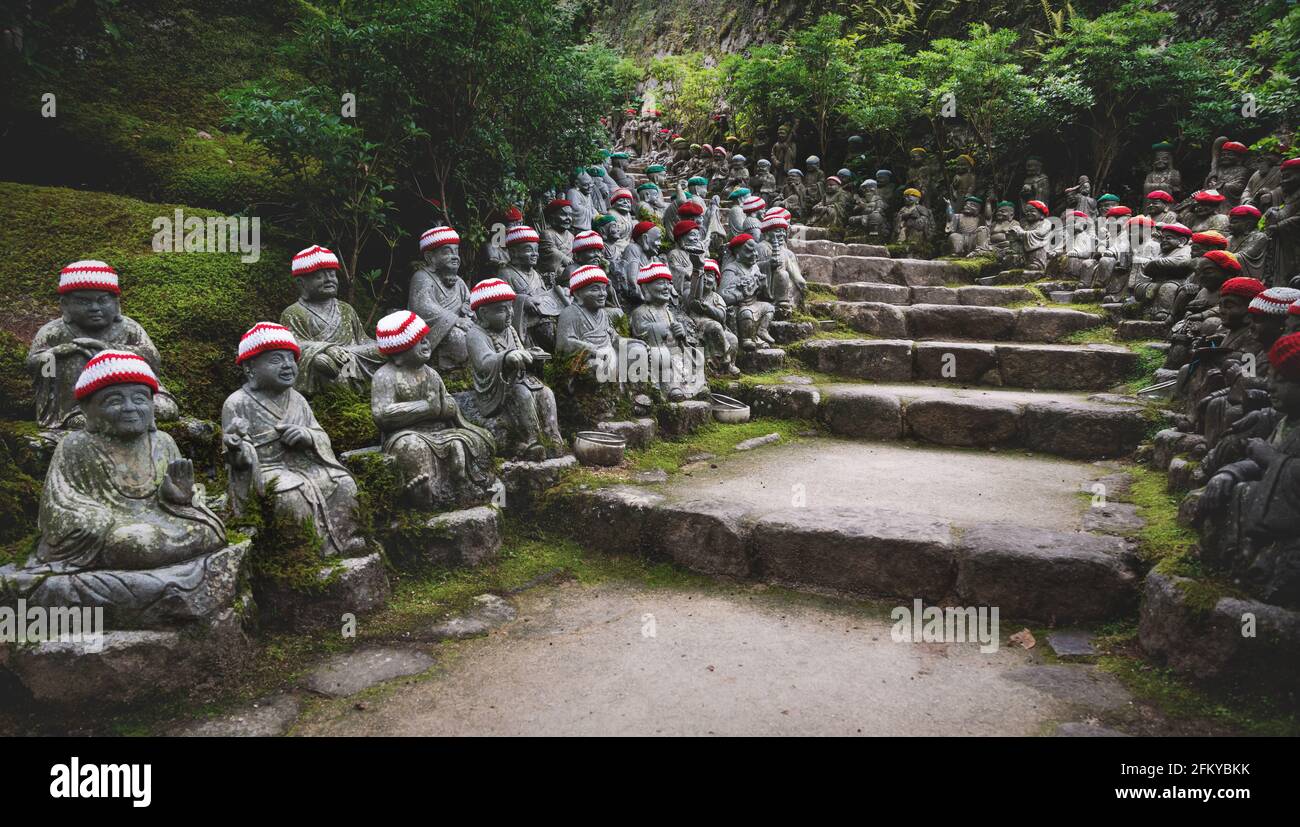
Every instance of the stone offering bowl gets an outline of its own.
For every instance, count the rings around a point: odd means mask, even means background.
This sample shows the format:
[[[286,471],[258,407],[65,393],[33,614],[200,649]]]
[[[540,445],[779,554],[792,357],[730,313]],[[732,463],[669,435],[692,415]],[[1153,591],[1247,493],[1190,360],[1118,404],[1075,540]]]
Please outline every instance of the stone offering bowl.
[[[721,394],[710,394],[711,408],[715,420],[721,423],[733,424],[747,422],[750,418],[751,408],[738,400]]]
[[[581,431],[576,434],[574,442],[574,454],[582,465],[608,467],[617,466],[623,461],[626,447],[626,439],[621,436],[601,431]]]

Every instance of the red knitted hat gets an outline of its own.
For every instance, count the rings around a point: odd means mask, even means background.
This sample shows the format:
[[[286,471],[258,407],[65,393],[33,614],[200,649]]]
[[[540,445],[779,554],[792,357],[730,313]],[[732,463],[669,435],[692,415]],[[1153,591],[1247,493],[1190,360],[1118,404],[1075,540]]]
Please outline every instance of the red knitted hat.
[[[334,253],[319,245],[314,245],[301,251],[294,256],[292,262],[292,276],[299,277],[324,269],[340,269],[340,264]]]
[[[1029,200],[1027,203],[1028,206],[1033,206],[1045,215],[1049,214],[1050,211],[1044,202],[1037,200]]]
[[[429,229],[422,234],[419,247],[422,252],[434,250],[446,245],[459,244],[461,239],[454,229],[448,225]]]
[[[1229,141],[1224,143],[1221,147],[1222,150],[1243,154],[1248,152],[1248,148],[1242,143],[1235,141]]]
[[[1247,277],[1236,277],[1226,280],[1220,289],[1220,296],[1234,295],[1243,297],[1251,300],[1265,289],[1263,283],[1256,279]],[[1232,255],[1223,251],[1211,251],[1230,256]],[[1235,263],[1235,255],[1231,258]]]
[[[604,242],[600,234],[593,230],[586,230],[575,235],[572,244],[572,252],[576,253],[585,250],[592,249],[601,250],[605,247]]]
[[[1203,257],[1212,261],[1221,269],[1226,271],[1239,273],[1243,271],[1240,263],[1234,254],[1225,250],[1219,249],[1214,249],[1206,252]]]
[[[665,264],[658,262],[653,262],[641,267],[636,281],[638,285],[646,284],[657,279],[666,279],[671,281],[673,277],[671,270]]]
[[[1211,189],[1207,190],[1197,191],[1193,196],[1194,200],[1199,203],[1212,203],[1214,204],[1221,203],[1226,200],[1226,196],[1216,190]]]
[[[1269,350],[1268,359],[1270,368],[1289,381],[1300,381],[1300,333],[1294,333],[1280,337]]]
[[[153,370],[145,359],[132,352],[112,350],[104,350],[92,357],[83,369],[74,386],[74,396],[79,402],[103,388],[116,384],[144,384],[150,387],[152,392],[156,393],[159,385]]]
[[[296,359],[300,357],[301,351],[296,339],[288,328],[278,324],[269,322],[258,322],[242,336],[238,346],[236,365],[262,353],[273,350],[287,350],[292,352]]]
[[[704,209],[702,205],[696,201],[687,201],[678,207],[677,212],[678,216],[693,217],[699,217],[703,215]]]
[[[1172,203],[1174,199],[1170,193],[1162,190],[1154,190],[1146,195],[1147,200],[1154,200],[1168,203]]]
[[[1228,239],[1220,233],[1213,231],[1193,233],[1192,242],[1199,245],[1219,249],[1226,249],[1228,246]]]
[[[699,228],[699,223],[688,219],[675,222],[672,231],[674,240],[679,239],[690,232]]]
[[[575,268],[570,277],[569,288],[571,295],[579,290],[594,283],[610,284],[609,279],[601,268],[594,265],[586,265]]]
[[[572,207],[572,202],[567,199],[561,198],[557,198],[552,200],[546,205],[545,210],[547,213],[566,207]]]
[[[656,227],[654,223],[650,221],[639,221],[634,227],[631,234],[632,239],[638,239],[648,231]]]
[[[1300,157],[1284,160],[1280,165],[1282,169],[1287,169],[1300,167]]]
[[[492,303],[506,301],[513,301],[517,295],[508,282],[499,278],[489,278],[481,281],[470,291],[470,304],[471,310],[476,310],[481,306]]]
[[[70,264],[62,269],[57,290],[60,295],[77,290],[100,290],[120,295],[118,275],[112,267],[102,261],[94,260],[82,260]]]
[[[753,236],[748,233],[740,233],[731,239],[728,243],[728,247],[732,249],[738,248],[747,242],[753,240]]]
[[[376,336],[380,352],[386,355],[396,354],[410,349],[429,333],[430,329],[420,316],[408,310],[401,310],[388,315],[379,320],[376,330]]]
[[[540,243],[540,238],[538,234],[532,227],[524,225],[520,225],[507,230],[505,239],[505,243],[507,247],[525,243]]]
[[[1170,223],[1159,223],[1156,225],[1157,229],[1163,232],[1178,234],[1189,238],[1193,235],[1193,231],[1186,226],[1178,222],[1172,222]]]
[[[635,197],[631,190],[626,188],[618,188],[613,193],[610,199],[611,203],[621,199],[634,200]]]
[[[1229,212],[1229,216],[1250,216],[1258,219],[1262,214],[1260,210],[1252,205],[1241,205],[1232,208]]]
[[[1106,211],[1106,217],[1126,217],[1132,215],[1132,211],[1128,206],[1114,206]]]
[[[707,272],[711,272],[716,275],[720,275],[720,268],[716,260],[708,258],[703,261],[703,270]]]

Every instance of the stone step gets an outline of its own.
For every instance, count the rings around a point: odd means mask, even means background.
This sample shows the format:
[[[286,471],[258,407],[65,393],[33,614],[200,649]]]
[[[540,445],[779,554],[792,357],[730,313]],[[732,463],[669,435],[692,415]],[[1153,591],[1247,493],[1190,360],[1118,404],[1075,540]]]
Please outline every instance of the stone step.
[[[952,261],[855,256],[845,255],[834,257],[822,255],[798,254],[797,259],[803,276],[810,281],[835,285],[853,282],[867,282],[915,287],[933,287],[957,283],[970,284],[978,274],[977,270]]]
[[[1106,324],[1103,316],[1064,308],[1027,307],[1016,309],[990,306],[927,304],[899,305],[882,302],[808,302],[809,313],[832,318],[858,332],[880,337],[922,339],[967,339],[989,341],[1018,341],[1055,342],[1073,333]]]
[[[746,373],[757,374],[778,370],[784,366],[786,361],[786,351],[779,348],[760,348],[752,351],[741,351],[737,358],[737,366]]]
[[[787,321],[775,320],[770,323],[768,330],[778,344],[788,344],[811,337],[820,325],[816,322],[804,321]]]
[[[1050,291],[1046,294],[1051,302],[1063,304],[1092,304],[1099,303],[1103,296],[1103,291],[1099,289],[1073,289],[1069,290]]]
[[[1100,390],[1110,388],[1132,374],[1138,363],[1138,354],[1114,345],[1072,345],[923,341],[895,339],[852,340],[820,339],[802,343],[794,355],[811,368],[820,372],[873,381],[948,381],[957,383],[1058,390]]]
[[[759,385],[746,387],[734,382],[729,392],[751,405],[754,416],[820,420],[834,435],[873,440],[899,440],[907,438],[948,446],[1017,448],[1078,459],[1096,459],[1125,456],[1131,453],[1146,435],[1148,423],[1141,406],[1122,397],[1061,392],[1043,393],[1015,390],[969,389],[938,385],[902,384]]]
[[[949,287],[913,287],[867,282],[851,282],[834,286],[834,291],[840,300],[852,302],[876,302],[899,305],[924,304],[984,306],[1003,306],[1039,300],[1039,295],[1030,289],[1022,287],[990,287],[970,285],[955,288]]]
[[[1042,280],[1046,275],[1043,271],[1018,269],[1011,269],[1002,271],[991,276],[980,277],[976,279],[976,284],[987,286],[1018,285],[1030,284]]]
[[[1001,523],[967,522],[867,505],[783,507],[737,495],[684,499],[631,486],[571,491],[556,497],[556,522],[576,540],[595,550],[638,554],[704,573],[835,592],[970,606],[998,606],[1001,620],[1039,620],[1051,623],[1093,622],[1128,616],[1136,607],[1138,578],[1128,545],[1119,538]]]
[[[1123,320],[1117,326],[1117,338],[1126,341],[1162,341],[1168,338],[1169,332],[1169,326],[1166,322],[1137,320]]]
[[[886,246],[863,243],[846,243],[827,240],[811,240],[791,239],[788,243],[791,250],[797,254],[809,254],[834,257],[839,256],[855,256],[889,258],[890,254]]]

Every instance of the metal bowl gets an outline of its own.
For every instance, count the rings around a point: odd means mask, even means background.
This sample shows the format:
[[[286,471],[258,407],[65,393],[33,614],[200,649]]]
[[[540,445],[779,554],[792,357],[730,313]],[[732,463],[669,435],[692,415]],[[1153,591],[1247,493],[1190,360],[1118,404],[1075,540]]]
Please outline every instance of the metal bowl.
[[[715,420],[721,423],[733,424],[747,422],[750,418],[751,411],[749,406],[733,398],[719,394],[710,394],[712,412]]]
[[[581,431],[576,434],[574,442],[574,454],[582,465],[610,467],[619,465],[623,461],[627,442],[625,437],[601,431]]]

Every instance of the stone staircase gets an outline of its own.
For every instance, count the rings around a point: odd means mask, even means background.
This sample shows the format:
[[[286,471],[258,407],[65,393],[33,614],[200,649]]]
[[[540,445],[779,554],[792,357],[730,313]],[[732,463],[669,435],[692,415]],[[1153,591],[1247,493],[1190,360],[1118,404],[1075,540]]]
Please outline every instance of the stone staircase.
[[[961,263],[892,258],[882,246],[832,243],[813,228],[795,228],[791,243],[808,280],[830,286],[834,300],[821,291],[807,308],[816,319],[774,325],[779,357],[750,354],[746,373],[791,371],[773,382],[733,381],[723,391],[750,404],[754,416],[818,422],[831,437],[811,438],[816,450],[779,445],[721,460],[661,484],[567,489],[549,504],[556,522],[580,541],[672,561],[697,571],[824,591],[999,607],[1003,617],[1051,622],[1090,622],[1135,616],[1141,575],[1128,539],[1133,513],[1111,524],[1079,497],[1113,470],[1105,460],[1129,455],[1152,429],[1145,407],[1118,392],[1137,368],[1138,355],[1119,345],[1063,343],[1075,334],[1113,324],[1108,316],[1057,306],[1029,306],[1044,296],[1022,285],[979,285],[980,270]],[[781,502],[786,485],[819,488],[803,505]],[[800,375],[800,365],[823,376]]]

